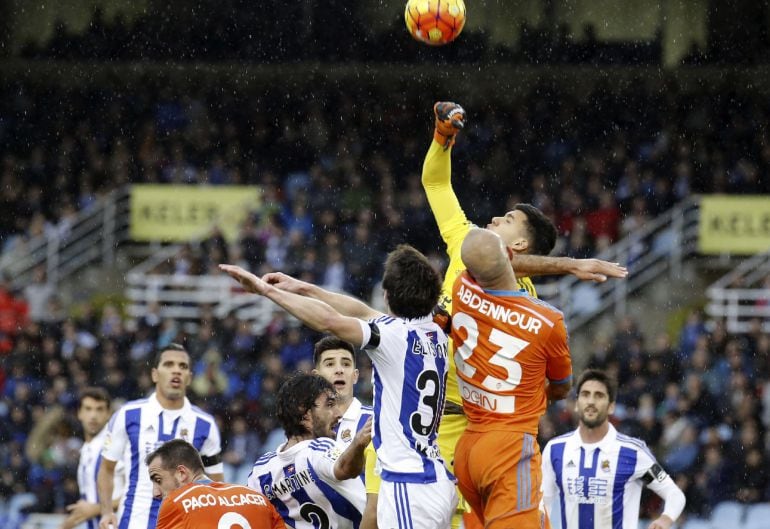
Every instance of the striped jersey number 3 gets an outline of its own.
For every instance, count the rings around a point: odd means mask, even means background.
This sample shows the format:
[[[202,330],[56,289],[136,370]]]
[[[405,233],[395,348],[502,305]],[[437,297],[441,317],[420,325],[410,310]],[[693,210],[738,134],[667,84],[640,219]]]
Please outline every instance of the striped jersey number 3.
[[[502,379],[487,375],[482,382],[483,387],[494,392],[505,392],[513,390],[520,383],[522,375],[522,369],[520,364],[514,360],[517,355],[528,346],[529,342],[510,335],[493,327],[487,340],[492,344],[501,348],[487,361],[491,364],[503,368],[506,373],[506,378]],[[457,363],[457,369],[470,379],[478,370],[467,362],[477,350],[479,334],[478,325],[475,319],[466,313],[459,312],[452,317],[452,326],[456,329],[465,329],[467,337],[457,349],[462,361]]]

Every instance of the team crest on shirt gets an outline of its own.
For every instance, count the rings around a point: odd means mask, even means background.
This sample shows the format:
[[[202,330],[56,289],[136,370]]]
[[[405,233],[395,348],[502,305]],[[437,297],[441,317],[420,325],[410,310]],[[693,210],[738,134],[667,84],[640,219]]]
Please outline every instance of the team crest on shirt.
[[[187,428],[183,428],[180,432],[180,438],[187,441],[188,435],[188,430]]]
[[[350,442],[352,438],[351,431],[350,429],[346,429],[342,431],[341,436],[341,440],[345,442]]]
[[[601,468],[605,473],[609,473],[611,469],[610,468],[610,463],[608,459],[606,459],[601,462]]]

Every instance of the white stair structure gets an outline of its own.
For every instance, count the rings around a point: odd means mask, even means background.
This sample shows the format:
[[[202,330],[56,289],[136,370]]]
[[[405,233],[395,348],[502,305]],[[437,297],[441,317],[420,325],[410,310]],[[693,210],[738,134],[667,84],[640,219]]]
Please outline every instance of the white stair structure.
[[[764,253],[756,255],[746,260],[734,269],[712,284],[707,290],[708,302],[706,312],[712,319],[724,319],[728,332],[737,334],[749,332],[756,323],[760,325],[763,332],[770,333],[770,250]]]
[[[538,294],[564,312],[570,330],[573,334],[602,313],[620,316],[626,314],[628,297],[664,274],[676,279],[681,272],[683,263],[697,252],[699,197],[693,196],[616,243],[596,257],[628,265],[630,274],[626,281],[609,281],[599,284],[582,282],[571,276],[564,277],[555,282],[538,284]],[[163,318],[174,318],[193,323],[208,309],[220,318],[233,312],[238,319],[251,322],[254,333],[259,333],[274,318],[275,306],[266,300],[245,294],[230,278],[223,275],[196,276],[160,274],[152,272],[164,261],[172,260],[181,246],[155,246],[153,255],[126,273],[124,291],[128,301],[127,310],[130,316],[138,319],[153,311]],[[10,276],[15,287],[22,287],[29,282],[36,267],[44,265],[49,279],[55,285],[91,265],[112,266],[118,246],[129,240],[130,187],[111,192],[89,210],[79,213],[63,237],[54,233],[20,243],[11,251],[0,256],[0,271]],[[707,289],[710,301],[707,311],[712,317],[727,318],[729,332],[747,332],[752,318],[761,318],[765,332],[770,332],[770,306],[762,301],[769,297],[770,256],[770,252],[748,260]]]

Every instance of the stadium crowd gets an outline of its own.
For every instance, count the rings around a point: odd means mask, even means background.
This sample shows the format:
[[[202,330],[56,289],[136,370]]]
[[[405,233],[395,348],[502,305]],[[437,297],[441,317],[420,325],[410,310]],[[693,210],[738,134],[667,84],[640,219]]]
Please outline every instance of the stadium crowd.
[[[245,222],[235,245],[216,233],[186,247],[168,267],[178,274],[206,273],[219,262],[242,261],[255,270],[278,269],[368,298],[377,280],[384,252],[403,240],[437,256],[438,237],[418,176],[429,137],[430,102],[408,91],[359,86],[345,92],[320,88],[302,96],[273,91],[252,100],[227,86],[182,96],[149,82],[140,88],[75,91],[14,85],[3,87],[0,99],[0,233],[4,253],[22,247],[30,237],[55,231],[65,236],[74,213],[87,208],[116,186],[140,182],[195,184],[258,184],[264,189],[265,207]],[[531,202],[553,217],[563,237],[558,253],[587,257],[694,192],[770,193],[770,140],[763,126],[770,114],[766,101],[750,97],[650,91],[640,83],[622,94],[600,86],[583,102],[542,84],[515,106],[493,101],[470,111],[470,125],[455,150],[455,186],[463,207],[480,224],[515,201]],[[224,435],[227,479],[242,482],[256,456],[281,440],[270,412],[278,385],[292,370],[309,368],[315,335],[279,317],[258,337],[233,317],[205,316],[195,333],[153,315],[132,323],[114,305],[65,304],[40,274],[25,290],[14,290],[6,280],[0,286],[0,495],[8,503],[28,492],[35,511],[60,511],[77,498],[75,471],[80,443],[74,413],[78,388],[99,383],[118,400],[134,399],[152,389],[146,362],[154,349],[174,341],[186,343],[194,362],[193,400],[218,418]],[[620,321],[614,335],[598,339],[589,363],[615,371],[621,384],[616,419],[627,433],[646,439],[688,495],[688,511],[702,514],[721,499],[770,500],[770,337],[758,333],[730,337],[719,323],[708,325],[694,312],[677,340],[640,336],[632,319]],[[571,427],[571,403],[551,408],[541,430],[542,441]],[[361,358],[359,392],[365,401],[371,392],[368,360]],[[405,94],[399,105],[390,105],[387,93]]]

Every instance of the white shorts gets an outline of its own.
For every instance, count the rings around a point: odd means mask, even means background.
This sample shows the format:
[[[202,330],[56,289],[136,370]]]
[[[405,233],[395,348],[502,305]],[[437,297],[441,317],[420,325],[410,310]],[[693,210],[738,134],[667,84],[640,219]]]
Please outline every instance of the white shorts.
[[[410,483],[383,481],[381,485],[378,498],[377,513],[378,529],[446,529],[450,527],[452,519],[458,500],[454,481],[444,480],[433,483]]]

